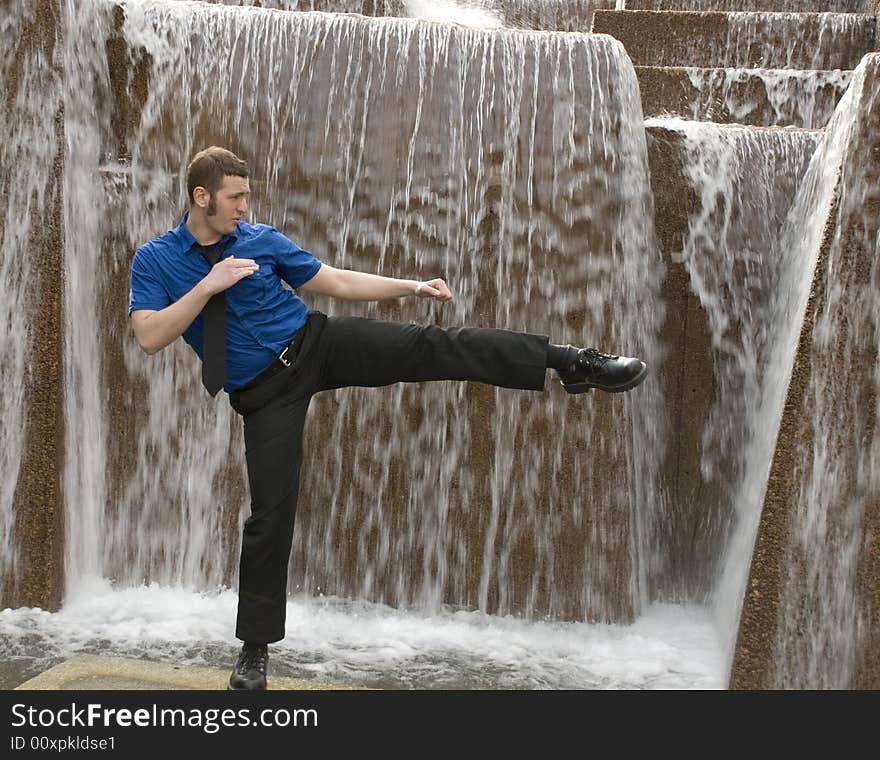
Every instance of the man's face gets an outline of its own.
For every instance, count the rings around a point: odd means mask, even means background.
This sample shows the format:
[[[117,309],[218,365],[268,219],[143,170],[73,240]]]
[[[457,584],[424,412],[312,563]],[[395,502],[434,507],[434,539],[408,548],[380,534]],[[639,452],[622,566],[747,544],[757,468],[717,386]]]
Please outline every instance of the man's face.
[[[209,226],[222,235],[230,234],[246,213],[248,207],[247,202],[250,191],[248,178],[236,176],[226,175],[219,189],[211,196],[205,209],[206,219]]]

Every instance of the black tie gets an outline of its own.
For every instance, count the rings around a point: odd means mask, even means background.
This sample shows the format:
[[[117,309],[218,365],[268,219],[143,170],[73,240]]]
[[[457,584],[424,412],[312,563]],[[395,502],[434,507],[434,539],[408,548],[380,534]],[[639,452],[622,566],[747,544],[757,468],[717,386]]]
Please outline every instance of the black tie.
[[[226,311],[225,290],[212,296],[203,310],[203,355],[202,378],[204,385],[213,398],[225,384],[226,376]],[[194,245],[212,267],[219,261],[226,245],[223,241],[209,246]]]

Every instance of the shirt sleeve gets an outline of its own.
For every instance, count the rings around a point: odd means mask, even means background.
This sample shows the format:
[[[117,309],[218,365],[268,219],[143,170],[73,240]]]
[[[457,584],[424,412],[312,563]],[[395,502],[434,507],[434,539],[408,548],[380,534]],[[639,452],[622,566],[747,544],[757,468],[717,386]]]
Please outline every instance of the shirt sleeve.
[[[147,256],[139,249],[135,254],[132,264],[130,279],[130,288],[129,315],[135,310],[141,309],[160,310],[170,305],[172,301],[151,267]]]
[[[279,232],[276,231],[279,242],[278,246],[277,261],[278,274],[294,289],[298,288],[312,278],[321,267],[321,262],[309,252],[301,248]]]

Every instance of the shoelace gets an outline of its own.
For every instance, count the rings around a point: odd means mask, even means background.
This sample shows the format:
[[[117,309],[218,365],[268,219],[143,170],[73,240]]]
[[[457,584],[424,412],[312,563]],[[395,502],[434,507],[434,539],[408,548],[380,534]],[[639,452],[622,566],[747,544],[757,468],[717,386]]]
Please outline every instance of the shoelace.
[[[265,674],[268,653],[266,649],[262,647],[244,647],[240,656],[238,669],[240,673],[245,673],[251,670],[255,669],[264,674]]]
[[[580,363],[598,363],[600,366],[605,364],[609,360],[613,361],[619,359],[619,355],[612,355],[604,353],[592,348],[587,348],[580,352],[579,359]]]

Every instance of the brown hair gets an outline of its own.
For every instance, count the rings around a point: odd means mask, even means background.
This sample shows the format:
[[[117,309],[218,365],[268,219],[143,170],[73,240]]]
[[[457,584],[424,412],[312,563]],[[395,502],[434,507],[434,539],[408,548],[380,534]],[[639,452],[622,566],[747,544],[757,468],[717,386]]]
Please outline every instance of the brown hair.
[[[225,176],[249,177],[249,171],[247,163],[228,150],[218,146],[211,146],[197,153],[188,165],[186,178],[189,205],[193,204],[193,193],[196,187],[203,186],[212,196],[220,187]]]

